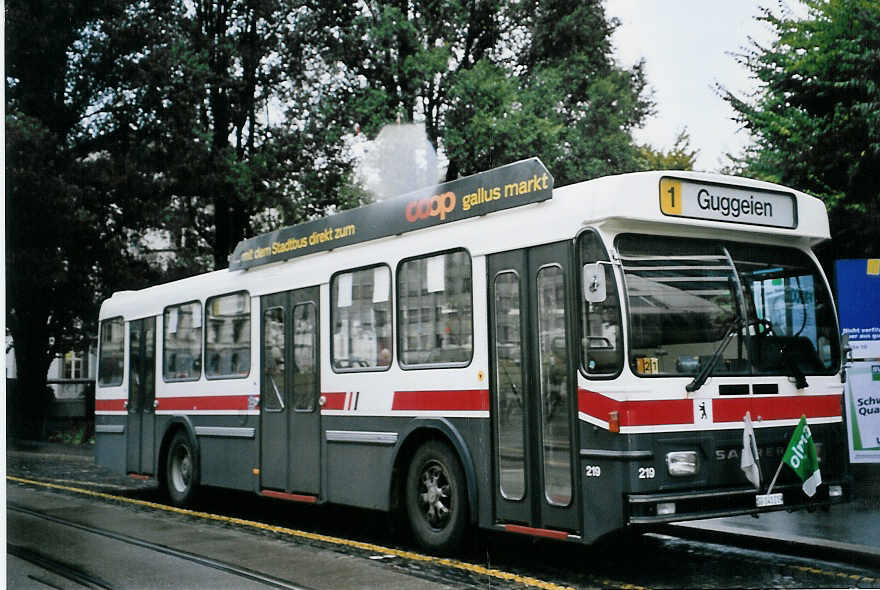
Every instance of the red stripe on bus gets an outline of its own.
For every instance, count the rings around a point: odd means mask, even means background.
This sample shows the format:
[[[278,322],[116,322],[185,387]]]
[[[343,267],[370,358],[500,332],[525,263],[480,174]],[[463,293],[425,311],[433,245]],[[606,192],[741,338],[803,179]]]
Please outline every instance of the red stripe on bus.
[[[325,392],[321,395],[325,398],[325,402],[321,408],[323,410],[344,410],[346,394],[346,392]]]
[[[641,426],[675,424],[690,424],[694,423],[693,400],[658,400],[618,401],[598,393],[583,389],[579,389],[579,411],[604,421],[608,421],[610,412],[618,411],[619,426]]]
[[[391,410],[406,411],[420,410],[447,411],[489,411],[489,391],[485,389],[477,389],[475,390],[440,390],[418,391],[395,391]]]
[[[95,411],[125,411],[125,405],[126,399],[95,399]]]
[[[742,421],[745,414],[749,411],[753,420],[758,419],[766,420],[797,419],[804,414],[807,418],[836,417],[841,416],[841,394],[830,394],[826,395],[810,395],[721,399],[713,399],[713,422],[733,422]]]
[[[268,497],[284,500],[307,503],[317,503],[318,499],[317,496],[286,493],[272,490],[261,490],[261,495]]]
[[[523,534],[540,537],[550,538],[560,540],[564,540],[568,539],[569,535],[567,532],[555,530],[528,527],[520,525],[506,524],[503,529],[508,532]]]

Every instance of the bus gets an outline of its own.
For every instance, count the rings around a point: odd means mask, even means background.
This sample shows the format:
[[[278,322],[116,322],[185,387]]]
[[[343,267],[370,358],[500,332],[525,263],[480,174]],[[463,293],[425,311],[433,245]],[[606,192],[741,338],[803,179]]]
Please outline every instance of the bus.
[[[841,351],[835,304],[812,247],[830,238],[827,213],[821,200],[790,188],[749,179],[696,172],[660,171],[610,176],[557,188],[543,164],[536,158],[243,240],[231,256],[229,268],[140,290],[116,293],[101,305],[95,411],[97,463],[120,473],[156,479],[175,505],[187,505],[204,486],[247,490],[269,498],[397,512],[407,520],[417,543],[433,553],[452,552],[473,527],[587,544],[621,530],[639,530],[659,523],[823,506],[846,500],[847,486],[842,414]],[[817,446],[823,483],[813,497],[806,497],[792,469],[782,470],[770,496],[766,492],[800,417],[805,416]],[[740,467],[747,419],[753,426],[761,481],[751,482]]]

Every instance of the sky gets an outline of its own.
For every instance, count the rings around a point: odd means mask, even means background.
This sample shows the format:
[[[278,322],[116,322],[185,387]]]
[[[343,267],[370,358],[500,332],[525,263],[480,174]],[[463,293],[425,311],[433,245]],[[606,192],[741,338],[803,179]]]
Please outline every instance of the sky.
[[[748,134],[733,121],[734,112],[714,90],[717,82],[742,97],[756,87],[747,70],[738,64],[730,53],[739,52],[748,45],[750,36],[763,44],[773,39],[769,29],[754,19],[761,4],[751,0],[605,0],[606,16],[618,18],[622,23],[613,36],[616,57],[621,65],[627,67],[645,58],[648,82],[653,90],[657,114],[634,134],[637,141],[665,150],[671,148],[680,130],[686,127],[690,135],[690,148],[699,150],[695,166],[697,170],[716,171],[726,164],[725,153],[739,155],[748,143]],[[762,3],[775,6],[775,1]]]

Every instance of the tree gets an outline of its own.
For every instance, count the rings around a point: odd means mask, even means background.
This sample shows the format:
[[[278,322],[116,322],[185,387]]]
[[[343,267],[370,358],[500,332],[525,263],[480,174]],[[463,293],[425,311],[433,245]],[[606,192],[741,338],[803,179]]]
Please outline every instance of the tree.
[[[154,15],[167,10],[174,25],[169,39],[177,54],[158,64],[157,75],[172,79],[180,69],[182,55],[192,65],[179,76],[189,91],[182,96],[165,91],[160,98],[193,115],[182,119],[173,137],[178,143],[169,147],[170,191],[178,205],[179,233],[189,232],[201,256],[210,251],[214,269],[226,268],[228,256],[241,238],[320,215],[331,209],[359,204],[363,193],[352,187],[352,159],[346,152],[345,137],[349,130],[332,63],[322,61],[320,40],[327,35],[309,1],[253,0],[202,0],[193,4],[183,0],[171,0],[153,5]]]
[[[600,176],[640,170],[643,164],[631,134],[653,111],[653,103],[648,94],[643,62],[639,62],[629,69],[619,67],[613,59],[611,37],[619,22],[606,16],[600,0],[530,0],[520,4],[519,21],[526,23],[528,34],[517,68],[518,75],[525,78],[528,90],[535,99],[533,108],[560,127],[560,136],[553,144],[534,146],[547,154],[545,162],[554,175],[558,186]]]
[[[719,86],[719,93],[737,112],[739,122],[753,135],[755,143],[745,154],[739,167],[741,173],[793,186],[821,197],[828,206],[834,242],[822,253],[826,263],[834,258],[876,256],[880,253],[880,238],[875,230],[880,214],[880,59],[880,4],[872,0],[805,0],[806,16],[802,18],[786,12],[778,15],[766,8],[758,18],[774,31],[775,39],[766,48],[754,42],[736,59],[750,71],[761,85],[754,96],[740,97]]]
[[[439,147],[444,127],[444,117],[450,101],[449,92],[458,75],[471,69],[479,60],[491,60],[501,38],[501,22],[506,9],[503,0],[429,2],[414,0],[369,0],[361,3],[315,1],[316,20],[311,29],[325,33],[312,39],[317,42],[315,55],[333,71],[340,82],[338,89],[347,108],[346,115],[370,137],[375,136],[384,125],[396,122],[423,122],[429,140],[435,148]],[[450,170],[457,166],[451,160]]]
[[[603,174],[639,169],[640,158],[630,133],[650,111],[641,64],[629,70],[616,67],[611,52],[610,35],[617,23],[607,20],[600,1],[555,0],[508,2],[500,0],[429,2],[415,0],[371,1],[360,3],[315,3],[320,25],[312,29],[324,31],[321,54],[327,63],[338,64],[337,77],[345,82],[339,89],[348,97],[349,117],[371,136],[383,125],[397,121],[424,123],[429,140],[448,159],[447,180],[534,155],[541,156],[561,185]]]
[[[31,434],[39,429],[47,369],[53,357],[95,335],[98,304],[115,290],[130,289],[227,264],[227,256],[244,234],[272,228],[357,202],[363,194],[353,188],[340,125],[327,124],[339,114],[332,96],[321,97],[323,72],[305,66],[299,58],[307,54],[309,14],[303,3],[268,0],[152,0],[142,3],[30,1],[7,2],[7,108],[6,131],[7,175],[7,322],[15,343],[20,390],[30,395]],[[178,254],[167,269],[149,266],[156,236],[171,241]],[[290,105],[284,117],[269,112],[282,102]]]
[[[654,148],[649,145],[644,145],[640,147],[641,154],[645,161],[647,170],[694,170],[698,150],[690,150],[690,135],[684,127],[677,136],[672,148],[667,151]]]
[[[94,327],[98,301],[124,276],[136,285],[150,276],[128,253],[130,230],[143,227],[151,208],[139,200],[148,181],[137,171],[137,153],[122,148],[129,128],[106,121],[110,75],[115,59],[132,47],[101,22],[117,22],[124,14],[113,2],[7,2],[6,210],[7,326],[13,338],[23,414],[21,433],[40,436],[48,400],[44,383],[49,365],[57,353],[84,347]],[[107,139],[115,137],[118,149],[108,150]]]

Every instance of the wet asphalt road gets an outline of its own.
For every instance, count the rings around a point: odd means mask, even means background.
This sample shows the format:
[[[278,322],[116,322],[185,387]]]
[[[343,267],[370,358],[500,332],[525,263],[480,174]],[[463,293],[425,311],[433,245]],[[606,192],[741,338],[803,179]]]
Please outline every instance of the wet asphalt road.
[[[864,563],[835,554],[829,561],[813,555],[797,555],[789,548],[750,547],[749,539],[714,537],[712,542],[670,535],[664,533],[622,537],[611,542],[589,547],[493,533],[475,533],[456,560],[517,575],[539,582],[579,588],[609,587],[614,588],[809,588],[880,587],[880,564]],[[334,506],[312,507],[261,498],[252,494],[205,488],[193,509],[408,551],[418,551],[389,515]],[[423,561],[317,540],[296,538],[266,530],[239,530],[250,550],[264,542],[364,561],[372,567],[379,566],[419,587],[435,583],[440,586],[483,588],[527,587],[521,582],[506,580],[433,561]],[[64,449],[42,448],[17,448],[7,453],[7,474],[98,491],[151,502],[165,502],[153,481],[138,481],[99,469],[87,453],[72,454]],[[195,526],[240,529],[237,525],[202,521],[174,513],[161,516],[184,530]],[[76,499],[91,505],[110,505],[116,510],[150,514],[151,508],[89,497]],[[29,486],[7,481],[8,493],[24,493]],[[71,492],[47,492],[70,496]],[[182,582],[176,587],[192,587]]]

